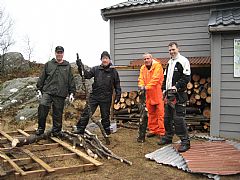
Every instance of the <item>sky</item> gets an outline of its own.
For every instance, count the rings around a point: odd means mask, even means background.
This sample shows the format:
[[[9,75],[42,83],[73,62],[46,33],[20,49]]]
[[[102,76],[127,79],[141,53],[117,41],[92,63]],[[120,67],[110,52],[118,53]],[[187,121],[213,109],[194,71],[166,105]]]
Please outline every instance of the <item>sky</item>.
[[[22,53],[25,59],[28,59],[26,51],[27,44],[26,41],[26,37],[29,38],[31,46],[33,49],[33,54],[30,61],[35,61],[41,63],[45,63],[51,58],[55,57],[54,51],[55,47],[59,45],[63,46],[65,50],[64,59],[70,62],[75,62],[76,58],[76,53],[79,53],[79,57],[81,58],[83,63],[91,67],[100,64],[100,56],[102,51],[106,50],[110,52],[110,23],[103,20],[101,14],[100,9],[126,1],[128,0],[49,0],[43,0],[39,1],[35,0],[0,0],[0,8],[14,21],[13,32],[13,36],[15,43],[9,50],[9,52],[18,52]]]

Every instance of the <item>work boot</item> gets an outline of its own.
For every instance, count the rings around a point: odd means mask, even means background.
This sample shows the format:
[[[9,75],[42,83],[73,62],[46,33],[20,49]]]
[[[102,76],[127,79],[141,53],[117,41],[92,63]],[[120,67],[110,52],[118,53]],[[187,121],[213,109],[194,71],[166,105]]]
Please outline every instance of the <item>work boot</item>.
[[[164,137],[160,137],[160,141],[156,144],[160,145],[163,145],[172,144],[172,139],[166,138],[168,137],[162,136]]]
[[[63,135],[62,131],[57,131],[59,132],[53,131],[52,132],[52,136],[55,137],[61,137],[59,138],[63,137]]]
[[[178,152],[185,152],[190,149],[190,141],[186,142],[181,142],[181,144],[178,149]]]
[[[141,137],[137,137],[137,142],[142,143],[146,142],[145,141],[145,138]]]
[[[110,128],[106,128],[105,131],[106,135],[108,135],[108,137],[111,133]]]
[[[44,133],[44,130],[40,128],[38,128],[35,133],[38,137],[39,136]]]
[[[155,137],[157,135],[153,133],[147,133],[146,137],[148,138]]]

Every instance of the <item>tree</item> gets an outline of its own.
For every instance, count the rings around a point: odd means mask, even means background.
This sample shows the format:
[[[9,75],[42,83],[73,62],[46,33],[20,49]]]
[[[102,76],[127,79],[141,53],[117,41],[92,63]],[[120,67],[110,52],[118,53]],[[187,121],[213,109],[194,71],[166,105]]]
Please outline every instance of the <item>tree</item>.
[[[30,40],[29,36],[26,35],[24,39],[24,41],[26,44],[26,46],[24,50],[26,54],[29,61],[31,60],[33,54],[34,48],[32,42]]]
[[[3,54],[7,52],[10,46],[14,44],[14,39],[13,41],[12,34],[13,22],[11,18],[7,15],[5,14],[4,10],[0,9],[0,48]]]

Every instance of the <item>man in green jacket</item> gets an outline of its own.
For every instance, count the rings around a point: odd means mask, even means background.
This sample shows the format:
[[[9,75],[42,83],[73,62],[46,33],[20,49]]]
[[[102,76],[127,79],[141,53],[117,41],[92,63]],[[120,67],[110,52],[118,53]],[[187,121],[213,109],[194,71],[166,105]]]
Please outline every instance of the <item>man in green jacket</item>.
[[[73,79],[73,76],[71,71],[71,67],[68,61],[63,60],[64,52],[64,48],[61,46],[57,46],[55,49],[55,54],[56,58],[54,58],[50,61],[45,64],[41,75],[38,80],[37,84],[38,94],[37,96],[40,102],[38,109],[38,128],[35,135],[40,135],[44,133],[46,123],[46,119],[49,112],[50,106],[52,106],[52,110],[53,112],[52,117],[53,121],[52,134],[57,137],[61,131],[62,127],[62,116],[65,102],[65,98],[69,95],[70,102],[74,100],[73,96],[74,96],[76,89],[75,83]]]

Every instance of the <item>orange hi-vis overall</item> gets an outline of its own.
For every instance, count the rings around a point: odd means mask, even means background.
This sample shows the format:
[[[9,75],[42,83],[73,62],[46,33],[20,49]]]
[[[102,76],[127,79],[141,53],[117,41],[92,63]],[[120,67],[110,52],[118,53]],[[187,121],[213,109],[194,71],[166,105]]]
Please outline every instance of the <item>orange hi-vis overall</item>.
[[[140,70],[140,74],[138,80],[138,86],[145,86],[146,92],[146,104],[148,111],[148,127],[151,133],[163,136],[164,134],[165,136],[164,119],[164,106],[162,90],[162,83],[164,79],[163,71],[162,67],[160,63],[154,60],[153,61],[150,70],[144,65],[143,64]]]

